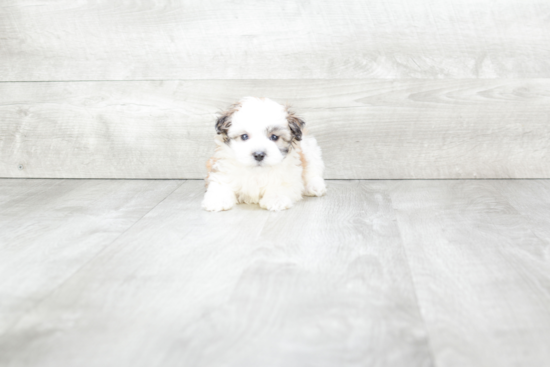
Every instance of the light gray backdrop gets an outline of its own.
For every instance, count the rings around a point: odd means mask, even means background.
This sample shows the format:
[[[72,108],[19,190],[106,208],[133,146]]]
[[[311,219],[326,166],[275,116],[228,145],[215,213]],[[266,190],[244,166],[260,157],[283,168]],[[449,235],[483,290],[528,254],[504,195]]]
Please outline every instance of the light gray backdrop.
[[[0,11],[0,177],[157,178],[202,178],[205,173],[204,163],[213,150],[215,112],[245,95],[265,96],[293,104],[323,148],[327,178],[550,178],[550,2],[546,0],[395,0],[322,0],[312,1],[204,0],[144,1],[1,0]]]

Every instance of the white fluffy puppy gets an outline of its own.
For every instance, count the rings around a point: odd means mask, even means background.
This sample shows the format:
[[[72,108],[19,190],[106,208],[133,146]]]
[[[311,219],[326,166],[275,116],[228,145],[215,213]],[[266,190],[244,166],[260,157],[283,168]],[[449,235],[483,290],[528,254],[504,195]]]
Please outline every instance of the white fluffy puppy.
[[[326,191],[325,183],[322,177],[324,168],[320,149],[315,139],[305,134],[304,127],[305,123],[286,107],[266,98],[245,97],[233,105],[219,117],[215,125],[217,134],[215,141],[217,145],[214,156],[207,162],[206,192],[202,205],[205,210],[212,211],[228,210],[238,203],[258,204],[263,208],[274,211],[279,211],[289,208],[304,195],[311,196],[322,196]]]

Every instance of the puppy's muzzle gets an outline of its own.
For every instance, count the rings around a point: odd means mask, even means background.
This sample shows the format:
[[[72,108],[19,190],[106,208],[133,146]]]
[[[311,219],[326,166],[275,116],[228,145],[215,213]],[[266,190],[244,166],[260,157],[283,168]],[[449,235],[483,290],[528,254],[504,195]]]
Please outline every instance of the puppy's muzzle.
[[[251,155],[253,155],[255,160],[259,162],[261,162],[264,158],[266,155],[266,153],[264,152],[256,152]]]

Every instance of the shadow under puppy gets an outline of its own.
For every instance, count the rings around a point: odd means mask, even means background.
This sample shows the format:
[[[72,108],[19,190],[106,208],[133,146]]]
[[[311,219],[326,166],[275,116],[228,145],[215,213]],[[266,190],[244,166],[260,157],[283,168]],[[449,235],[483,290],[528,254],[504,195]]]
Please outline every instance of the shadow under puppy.
[[[228,210],[238,203],[259,204],[262,208],[274,211],[279,211],[289,208],[304,195],[311,196],[323,196],[327,190],[322,176],[324,168],[320,149],[314,137],[306,134],[304,128],[305,122],[296,116],[285,107],[268,98],[245,97],[233,105],[219,117],[216,123],[217,135],[215,139],[216,147],[214,156],[207,162],[208,174],[206,178],[207,189],[202,205],[205,210],[212,211]]]

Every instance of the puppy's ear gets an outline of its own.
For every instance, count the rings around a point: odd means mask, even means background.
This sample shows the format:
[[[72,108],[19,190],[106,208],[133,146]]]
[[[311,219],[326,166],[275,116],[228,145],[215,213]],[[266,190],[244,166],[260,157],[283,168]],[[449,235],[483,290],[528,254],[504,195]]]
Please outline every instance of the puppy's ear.
[[[219,135],[221,134],[224,142],[229,143],[229,139],[227,136],[228,131],[231,126],[231,118],[236,111],[238,111],[241,106],[240,101],[231,105],[226,111],[222,112],[216,121],[216,131]]]
[[[224,114],[217,119],[215,127],[217,134],[220,134],[227,135],[228,130],[231,125],[231,122],[230,115]]]
[[[287,117],[288,124],[294,140],[300,141],[302,138],[302,130],[305,126],[305,122],[301,119],[297,117],[292,113],[289,113]]]
[[[219,136],[220,133],[227,144],[229,141],[227,134],[232,122],[231,119],[233,114],[241,108],[241,103],[237,102],[229,107],[225,112],[221,112],[220,116],[217,120],[215,126],[216,131]]]

